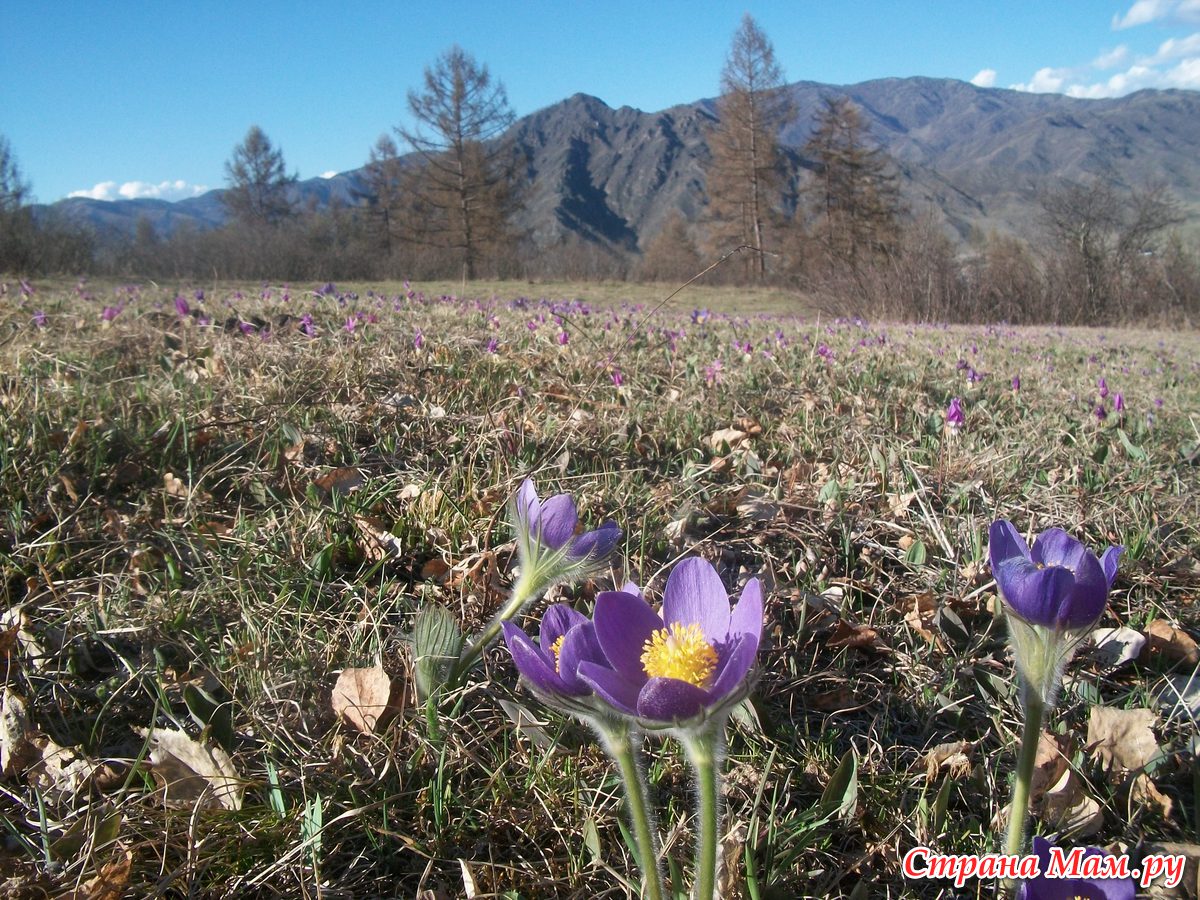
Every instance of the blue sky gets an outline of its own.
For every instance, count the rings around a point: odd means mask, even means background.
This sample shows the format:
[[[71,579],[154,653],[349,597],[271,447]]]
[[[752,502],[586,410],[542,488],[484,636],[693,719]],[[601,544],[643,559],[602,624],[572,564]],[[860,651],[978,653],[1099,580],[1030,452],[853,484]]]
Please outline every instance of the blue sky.
[[[337,3],[209,0],[137,2],[0,0],[0,124],[38,201],[51,202],[76,191],[107,199],[123,196],[183,197],[224,185],[223,164],[251,124],[260,124],[302,178],[359,167],[378,136],[406,120],[406,91],[421,84],[423,68],[457,41],[506,85],[513,110],[521,116],[582,91],[615,105],[654,110],[715,95],[728,44],[745,11],[753,15],[770,37],[788,79],[844,84],[891,76],[951,77],[987,86],[1098,96],[1120,95],[1144,87],[1200,88],[1200,0],[1024,0],[893,2],[882,0],[756,0],[689,2],[678,0],[560,0]]]

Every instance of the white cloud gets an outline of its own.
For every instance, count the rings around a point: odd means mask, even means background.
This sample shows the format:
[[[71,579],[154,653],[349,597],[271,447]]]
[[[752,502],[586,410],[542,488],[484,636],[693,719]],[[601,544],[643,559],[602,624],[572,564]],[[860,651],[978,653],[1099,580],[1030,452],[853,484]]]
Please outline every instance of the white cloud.
[[[977,87],[988,88],[995,86],[997,73],[994,69],[986,68],[979,71],[969,82]]]
[[[1170,38],[1163,42],[1153,56],[1143,60],[1143,64],[1154,65],[1178,58],[1200,55],[1200,31],[1181,39]]]
[[[1124,62],[1128,55],[1128,47],[1125,45],[1119,45],[1111,50],[1104,52],[1091,62],[1091,66],[1095,68],[1103,70],[1113,68]]]
[[[191,184],[182,180],[160,182],[156,184],[140,181],[131,181],[118,184],[114,181],[103,181],[89,189],[73,191],[67,197],[83,197],[99,200],[110,201],[120,199],[137,199],[148,198],[172,201],[197,196],[209,190],[206,185]]]
[[[1172,87],[1194,90],[1200,90],[1200,56],[1183,61],[1165,74],[1166,83]]]
[[[1071,73],[1069,69],[1045,67],[1036,72],[1033,77],[1028,83],[1011,85],[1011,89],[1037,93],[1057,93],[1062,92],[1067,80]]]
[[[1200,22],[1200,0],[1136,0],[1124,16],[1114,16],[1111,27],[1116,31],[1163,20],[1179,22]]]
[[[320,177],[324,179],[328,179],[337,176],[338,172],[334,170],[331,170],[321,173]]]

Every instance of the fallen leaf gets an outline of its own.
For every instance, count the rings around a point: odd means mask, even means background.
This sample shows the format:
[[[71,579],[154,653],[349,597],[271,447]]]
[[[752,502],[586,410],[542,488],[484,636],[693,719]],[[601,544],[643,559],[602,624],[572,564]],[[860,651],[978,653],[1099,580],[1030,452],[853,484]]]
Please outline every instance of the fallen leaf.
[[[363,538],[359,543],[366,558],[372,562],[379,562],[383,560],[395,558],[401,554],[402,550],[399,539],[393,534],[387,530],[382,520],[374,516],[355,516],[354,521]]]
[[[182,731],[172,729],[156,728],[152,730],[138,729],[139,734],[150,740],[150,761],[154,777],[163,788],[165,806],[192,806],[207,807],[220,806],[232,811],[241,810],[243,789],[230,757],[221,747],[205,747]]]
[[[1145,636],[1133,629],[1122,626],[1114,628],[1102,628],[1093,630],[1090,635],[1095,645],[1094,655],[1101,664],[1111,669],[1121,667],[1138,658],[1147,641]]]
[[[831,712],[853,709],[860,705],[860,701],[848,685],[843,684],[829,690],[810,695],[808,699],[807,705],[820,711]]]
[[[747,432],[737,428],[730,427],[715,431],[708,437],[708,443],[711,449],[719,452],[723,446],[728,446],[732,450],[740,446],[749,445]]]
[[[826,645],[832,648],[845,648],[865,650],[879,650],[886,649],[880,644],[877,632],[868,626],[857,624],[852,624],[841,618],[834,628],[833,634],[826,641]]]
[[[1069,768],[1064,771],[1059,780],[1046,791],[1042,798],[1039,813],[1041,820],[1058,832],[1062,838],[1082,839],[1100,832],[1104,825],[1104,815],[1099,803],[1084,790],[1080,778]]]
[[[1125,710],[1102,706],[1093,706],[1090,713],[1087,742],[1091,753],[1106,771],[1133,771],[1140,770],[1159,754],[1159,749],[1152,727],[1157,719],[1155,713],[1148,709]]]
[[[743,897],[745,883],[741,861],[748,835],[747,823],[739,821],[721,838],[720,849],[721,863],[718,867],[719,874],[717,896],[725,898]]]
[[[72,900],[120,900],[125,895],[132,866],[133,853],[126,849],[118,858],[102,865],[97,875],[80,885],[71,895]]]
[[[29,779],[31,783],[45,792],[59,795],[63,798],[74,797],[86,784],[99,767],[96,763],[80,755],[72,748],[61,746],[49,738],[38,738],[39,744],[43,739],[45,743],[39,747],[41,758],[30,769]]]
[[[937,745],[927,752],[924,759],[927,782],[932,783],[942,768],[948,768],[951,780],[957,780],[963,778],[971,772],[970,752],[974,747],[969,740],[949,742]]]
[[[905,616],[905,621],[908,626],[928,643],[936,645],[941,649],[945,649],[944,643],[934,624],[938,608],[937,598],[932,591],[926,591],[913,596],[911,609]]]
[[[22,770],[38,756],[38,749],[30,740],[31,734],[24,701],[13,689],[5,688],[0,703],[0,775],[10,776]]]
[[[341,672],[334,687],[331,700],[334,713],[358,730],[364,733],[373,733],[399,710],[401,703],[401,692],[392,679],[380,665],[369,668],[347,668]]]
[[[183,499],[187,499],[190,493],[186,484],[172,473],[168,472],[163,475],[164,489],[168,496],[178,497]]]
[[[1163,619],[1154,619],[1146,627],[1147,651],[1153,655],[1159,655],[1173,662],[1181,662],[1193,667],[1200,662],[1200,646],[1183,630],[1175,628]]]
[[[1170,818],[1173,807],[1173,801],[1159,790],[1149,775],[1142,773],[1135,777],[1130,789],[1132,799],[1136,802],[1144,805],[1154,810],[1165,820]]]
[[[460,866],[464,889],[464,896],[469,900],[473,900],[478,894],[479,890],[473,873],[469,864],[465,859],[459,858],[458,862]]]
[[[357,468],[351,467],[342,467],[334,469],[318,478],[313,483],[323,499],[328,500],[336,496],[345,496],[365,484],[365,478]]]
[[[1040,735],[1030,787],[1030,802],[1035,805],[1043,794],[1059,783],[1065,773],[1070,769],[1069,756],[1072,752],[1071,739],[1065,735],[1056,735],[1043,730]]]

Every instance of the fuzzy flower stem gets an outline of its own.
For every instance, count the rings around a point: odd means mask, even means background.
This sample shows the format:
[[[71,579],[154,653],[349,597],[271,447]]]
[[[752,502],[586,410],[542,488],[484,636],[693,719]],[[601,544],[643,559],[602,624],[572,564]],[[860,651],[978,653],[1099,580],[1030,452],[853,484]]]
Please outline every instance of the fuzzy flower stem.
[[[1025,822],[1027,817],[1030,787],[1040,736],[1045,707],[1040,697],[1031,690],[1026,692],[1025,703],[1025,721],[1018,758],[1005,850],[1007,855],[1018,855],[1022,852],[1025,836]]]
[[[447,681],[451,685],[456,685],[482,655],[485,649],[496,640],[501,631],[503,623],[514,619],[527,604],[538,596],[544,589],[544,585],[540,586],[535,583],[535,579],[523,572],[512,590],[509,601],[491,621],[485,629],[465,648],[451,668]]]
[[[664,895],[656,841],[648,804],[646,787],[637,760],[634,732],[627,722],[608,719],[596,719],[592,723],[600,736],[609,755],[617,764],[624,783],[626,799],[643,877],[643,896],[648,900],[662,900]]]
[[[685,730],[679,735],[695,773],[698,799],[699,834],[697,840],[693,900],[714,900],[716,894],[718,841],[721,812],[720,808],[718,767],[721,759],[724,720],[718,724],[710,723],[698,731]]]

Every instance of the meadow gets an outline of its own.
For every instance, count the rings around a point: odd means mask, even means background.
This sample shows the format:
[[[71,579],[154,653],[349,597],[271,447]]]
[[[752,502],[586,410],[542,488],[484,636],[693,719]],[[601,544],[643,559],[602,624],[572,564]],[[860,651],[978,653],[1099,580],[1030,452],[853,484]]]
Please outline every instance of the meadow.
[[[637,871],[616,774],[587,728],[542,706],[521,683],[501,641],[431,713],[414,700],[411,632],[417,612],[436,601],[474,632],[504,603],[516,557],[505,506],[524,478],[574,497],[586,527],[616,521],[623,541],[604,572],[552,592],[580,609],[631,579],[656,599],[674,562],[696,554],[712,562],[733,592],[755,576],[764,584],[766,623],[754,688],[731,722],[724,784],[723,889],[727,898],[992,896],[994,883],[906,880],[900,860],[915,845],[958,854],[996,851],[1020,730],[1011,661],[987,555],[988,525],[1003,517],[1028,534],[1057,524],[1092,547],[1126,546],[1103,628],[1074,658],[1035,779],[1033,829],[1123,853],[1200,843],[1198,591],[1200,587],[1200,338],[1192,331],[880,323],[824,315],[785,295],[692,286],[663,302],[670,289],[619,285],[140,285],[8,281],[0,293],[0,825],[0,895],[15,897],[634,897]],[[685,762],[674,744],[647,740],[647,776],[673,896],[683,896],[695,816]],[[334,704],[342,673],[383,667],[387,717],[365,723]],[[1095,709],[1121,710],[1123,729],[1107,732]],[[955,397],[962,424],[946,421]]]

